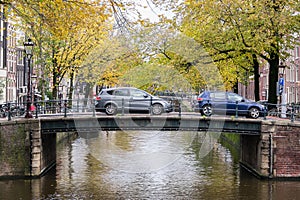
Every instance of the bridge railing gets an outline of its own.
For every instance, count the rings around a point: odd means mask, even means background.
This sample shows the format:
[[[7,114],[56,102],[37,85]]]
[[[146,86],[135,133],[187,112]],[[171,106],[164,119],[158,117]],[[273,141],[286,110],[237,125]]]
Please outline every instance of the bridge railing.
[[[95,116],[96,114],[95,106],[97,100],[93,99],[73,99],[69,100],[65,99],[61,99],[58,100],[34,101],[30,107],[30,112],[35,118],[49,116],[62,116],[67,117],[74,114],[79,115],[90,115]],[[271,104],[264,102],[261,103],[268,109],[259,112],[264,119],[268,117],[275,117],[289,119],[293,122],[298,119],[300,119],[300,104],[293,104],[295,103],[287,104]],[[22,103],[8,103],[0,105],[0,117],[10,120],[15,117],[24,117],[26,110],[27,106],[27,102]],[[183,114],[199,114],[199,112],[195,112],[194,109],[185,109],[184,101],[180,101],[179,108],[172,114],[177,113],[179,117]],[[235,113],[236,118],[240,117],[240,112],[247,112],[247,110],[242,110],[238,109],[239,103],[240,102],[236,102]],[[150,99],[149,109],[151,115],[151,101]],[[186,100],[186,104],[193,103]],[[121,108],[122,114],[123,115],[124,108]]]
[[[95,99],[76,99],[68,100],[62,99],[60,100],[52,100],[38,101],[34,101],[30,106],[29,112],[32,116],[36,118],[44,116],[53,115],[57,116],[62,115],[66,117],[71,113],[91,114],[95,115]],[[0,104],[0,118],[7,118],[10,120],[15,117],[24,117],[27,111],[27,102],[22,103],[18,103],[8,102],[10,103]]]

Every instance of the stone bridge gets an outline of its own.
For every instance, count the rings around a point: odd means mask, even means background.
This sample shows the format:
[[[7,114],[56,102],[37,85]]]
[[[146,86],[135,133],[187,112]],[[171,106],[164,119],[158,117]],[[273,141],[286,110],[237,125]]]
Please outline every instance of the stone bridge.
[[[283,120],[270,119],[266,120],[258,119],[216,117],[204,118],[200,116],[168,116],[131,115],[127,116],[104,116],[86,117],[82,116],[76,117],[51,117],[35,119],[20,119],[12,121],[0,121],[0,178],[23,177],[39,177],[55,164],[56,160],[56,146],[57,138],[63,136],[70,137],[79,132],[89,132],[117,130],[150,130],[173,131],[195,131],[205,134],[211,132],[220,132],[236,134],[240,135],[240,161],[242,165],[258,176],[264,178],[300,178],[300,123]]]

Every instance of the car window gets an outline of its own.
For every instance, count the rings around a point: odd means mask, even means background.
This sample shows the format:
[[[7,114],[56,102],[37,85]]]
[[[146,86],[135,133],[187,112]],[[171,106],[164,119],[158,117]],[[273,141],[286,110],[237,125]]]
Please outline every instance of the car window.
[[[243,97],[242,97],[239,95],[232,93],[228,93],[228,100],[230,101],[234,101],[232,102],[240,101],[238,102],[242,101]]]
[[[223,92],[213,92],[215,93],[211,93],[210,95],[212,99],[219,100],[225,100],[226,98],[225,93]]]
[[[143,96],[148,95],[144,92],[139,90],[131,90],[130,93],[131,91],[131,96],[136,97],[145,97]]]
[[[118,90],[114,90],[113,94],[116,96],[129,96],[129,91],[126,89],[116,89]]]
[[[107,92],[106,90],[107,94],[112,95],[114,91],[115,90],[107,90]]]

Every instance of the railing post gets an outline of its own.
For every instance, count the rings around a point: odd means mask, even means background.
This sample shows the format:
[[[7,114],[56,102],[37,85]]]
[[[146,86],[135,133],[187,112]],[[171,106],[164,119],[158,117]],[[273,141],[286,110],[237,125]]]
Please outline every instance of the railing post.
[[[267,112],[267,106],[264,102],[263,104],[264,108],[263,113],[263,119],[266,120]]]
[[[181,103],[179,103],[179,115],[178,113],[179,117],[181,117],[181,113],[182,115],[181,110]]]
[[[238,118],[238,101],[236,101],[235,114],[235,118]]]
[[[7,103],[8,109],[7,107],[8,111],[7,110],[8,113],[8,121],[11,121],[11,103],[9,103],[11,102]]]
[[[79,97],[77,100],[77,112],[79,112]]]
[[[121,113],[123,117],[124,113],[124,98],[122,98],[122,113]]]
[[[38,105],[36,101],[34,102],[35,110],[35,118],[38,118]]]
[[[295,105],[296,104],[292,103],[291,117],[291,122],[294,122],[295,116],[294,115],[295,109]]]
[[[64,103],[64,117],[67,117],[67,100],[65,98]]]
[[[97,100],[93,99],[92,98],[92,102],[93,112],[93,117],[97,116],[95,114],[95,101]]]
[[[152,104],[153,100],[151,95],[150,98],[150,115],[153,115],[153,109]]]

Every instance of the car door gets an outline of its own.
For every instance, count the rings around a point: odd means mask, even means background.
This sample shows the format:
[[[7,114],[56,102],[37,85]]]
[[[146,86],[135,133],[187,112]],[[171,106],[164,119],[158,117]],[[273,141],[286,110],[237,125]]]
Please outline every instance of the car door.
[[[127,109],[129,109],[130,99],[130,93],[129,89],[125,88],[118,88],[120,89],[115,89],[113,92],[113,102],[114,100],[117,104],[119,109],[129,110]]]
[[[212,92],[211,94],[210,92],[210,97],[212,101],[213,112],[215,113],[222,114],[226,114],[226,104],[227,102],[226,97],[226,93],[224,92]]]
[[[244,103],[244,99],[243,97],[239,95],[234,93],[228,92],[227,95],[228,102],[227,105],[227,113],[230,114],[236,114],[236,107],[238,110],[238,114],[242,114],[247,113],[247,106],[245,101]]]
[[[151,95],[147,93],[144,91],[136,89],[130,89],[130,110],[133,111],[148,111],[150,109],[151,99]]]

